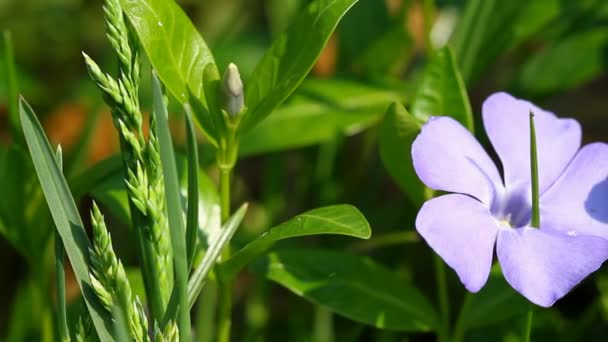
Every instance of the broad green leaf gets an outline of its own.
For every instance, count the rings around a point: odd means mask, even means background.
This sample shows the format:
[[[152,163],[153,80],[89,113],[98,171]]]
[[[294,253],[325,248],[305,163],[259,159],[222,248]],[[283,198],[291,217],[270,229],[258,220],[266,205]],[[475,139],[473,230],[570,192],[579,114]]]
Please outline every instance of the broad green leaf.
[[[121,0],[122,8],[136,32],[143,47],[152,65],[165,85],[180,103],[184,104],[188,103],[188,88],[191,92],[205,104],[202,79],[204,67],[209,63],[214,63],[213,57],[205,42],[188,17],[174,0]]]
[[[486,325],[490,325],[513,317],[522,316],[526,313],[529,308],[529,302],[512,288],[505,280],[498,267],[494,267],[486,284],[481,291],[476,294],[467,293],[457,324],[464,331]]]
[[[245,98],[248,111],[243,119],[242,128],[244,132],[252,128],[266,117],[290,95],[305,77],[312,67],[342,16],[355,4],[358,0],[315,0],[299,13],[287,31],[277,38],[253,72],[246,86]]]
[[[281,250],[269,254],[259,262],[254,263],[253,270],[263,274],[269,279],[287,288],[296,294],[325,307],[338,314],[358,322],[384,329],[402,331],[430,331],[437,326],[437,317],[431,304],[420,291],[380,265],[367,258],[334,251],[310,250]]]
[[[271,229],[254,240],[237,252],[229,259],[220,265],[220,275],[228,279],[235,277],[242,268],[272,247],[277,241],[289,238],[313,235],[326,234],[330,234],[343,235],[366,239],[371,236],[371,230],[369,225],[364,216],[354,207],[350,205],[335,205],[314,209],[296,216],[288,221]]]
[[[437,51],[428,63],[415,93],[410,110],[413,116],[425,123],[430,116],[449,116],[457,120],[471,131],[473,131],[473,120],[471,108],[465,86],[449,48],[444,48]]]
[[[209,236],[208,241],[209,246],[201,262],[197,265],[188,282],[188,298],[189,308],[192,308],[198,297],[212,268],[216,263],[223,249],[230,241],[232,237],[241,223],[247,210],[248,204],[245,203],[234,213],[221,229],[217,230],[213,235]],[[162,321],[163,326],[174,316],[178,306],[178,302],[175,290],[171,296],[165,315]]]
[[[25,138],[41,185],[55,224],[64,244],[68,256],[89,311],[92,321],[101,340],[110,341],[114,340],[110,332],[112,326],[111,319],[101,306],[91,288],[87,258],[90,245],[76,206],[66,182],[55,159],[55,155],[41,126],[31,107],[22,99],[20,103],[20,116]]]
[[[335,138],[336,134],[351,135],[359,132],[377,123],[386,106],[387,101],[392,100],[396,101],[400,99],[396,93],[389,90],[380,89],[353,82],[343,81],[311,81],[304,81],[297,93],[297,98],[276,110],[274,115],[269,117],[241,138],[239,151],[240,155],[252,155],[302,147],[321,143]]]
[[[421,206],[427,197],[425,194],[427,189],[419,179],[414,170],[411,154],[411,146],[414,140],[420,131],[421,123],[415,118],[399,103],[393,103],[387,111],[381,125],[378,140],[379,150],[381,159],[387,171],[402,190],[416,207]]]
[[[576,87],[597,77],[607,70],[606,61],[606,51],[608,47],[608,30],[605,26],[573,34],[536,54],[524,64],[518,77],[515,82],[515,86],[523,92],[543,95]]]
[[[188,259],[186,243],[186,234],[180,195],[180,186],[168,121],[167,105],[160,81],[153,71],[152,76],[153,112],[156,123],[156,132],[158,139],[164,184],[166,204],[166,209],[170,233],[175,279],[173,290],[179,301],[179,314],[176,318],[179,329],[180,341],[190,341],[190,331],[191,327],[190,312],[188,305]]]

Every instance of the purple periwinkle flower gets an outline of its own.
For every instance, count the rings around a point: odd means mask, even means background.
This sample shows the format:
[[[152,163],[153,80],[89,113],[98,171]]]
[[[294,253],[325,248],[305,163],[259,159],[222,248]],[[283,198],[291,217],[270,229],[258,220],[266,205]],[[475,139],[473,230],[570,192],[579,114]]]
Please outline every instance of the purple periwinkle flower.
[[[424,184],[433,189],[452,193],[426,201],[415,219],[417,230],[434,251],[455,271],[466,288],[472,292],[477,292],[486,284],[492,264],[495,244],[497,257],[507,282],[530,301],[545,308],[552,305],[592,272],[596,271],[608,257],[608,143],[592,143],[581,148],[581,127],[575,119],[561,119],[529,102],[515,98],[505,93],[492,94],[484,103],[482,111],[485,130],[502,164],[502,177],[493,161],[470,133],[456,121],[448,117],[433,117],[424,126],[412,146],[413,167]],[[535,114],[540,200],[540,228],[531,227],[531,185],[529,123],[530,110]]]

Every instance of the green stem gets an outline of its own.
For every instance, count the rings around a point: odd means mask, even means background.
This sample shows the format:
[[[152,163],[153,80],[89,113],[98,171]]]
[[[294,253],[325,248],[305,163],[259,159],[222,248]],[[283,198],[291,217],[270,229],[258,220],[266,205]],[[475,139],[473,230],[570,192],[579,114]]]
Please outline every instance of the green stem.
[[[229,342],[232,319],[232,289],[233,285],[232,280],[225,280],[220,285],[219,312],[218,341],[223,342]],[[220,200],[222,224],[226,222],[230,216],[230,192],[231,170],[232,169],[220,167]],[[227,260],[230,256],[230,243],[224,249],[222,255],[222,260]]]
[[[464,325],[463,314],[470,304],[473,296],[469,291],[466,294],[457,319],[453,330],[452,339],[453,342],[462,342],[464,338],[465,329]]]
[[[530,304],[527,315],[526,323],[524,333],[524,337],[523,341],[525,342],[529,342],[530,340],[532,327],[533,315],[533,308],[531,304]]]
[[[444,342],[449,340],[449,306],[447,284],[445,270],[445,266],[442,260],[438,255],[434,255],[434,260],[436,277],[440,316],[440,325],[438,329],[438,340]]]
[[[59,233],[55,230],[55,268],[57,311],[57,322],[60,341],[69,341],[69,335],[67,323],[66,307],[65,288],[64,256],[64,247]]]

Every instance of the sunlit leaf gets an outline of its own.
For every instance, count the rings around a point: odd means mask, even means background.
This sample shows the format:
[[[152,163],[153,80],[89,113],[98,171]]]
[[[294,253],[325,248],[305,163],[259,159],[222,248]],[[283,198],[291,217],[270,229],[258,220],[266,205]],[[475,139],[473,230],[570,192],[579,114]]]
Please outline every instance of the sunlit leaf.
[[[29,105],[22,99],[20,103],[20,115],[22,126],[28,147],[41,185],[57,229],[63,241],[65,249],[86,302],[92,321],[101,340],[110,341],[114,340],[110,332],[112,325],[110,318],[101,306],[91,288],[87,258],[90,244],[71,193],[55,159],[55,154],[51,148],[47,138],[37,118]]]
[[[431,304],[418,290],[383,267],[375,263],[371,259],[339,252],[316,250],[282,250],[272,253],[254,264],[254,271],[262,273],[269,279],[287,288],[296,294],[325,307],[338,314],[359,322],[384,329],[402,331],[431,331],[437,324],[437,317]]]
[[[274,245],[277,241],[289,238],[322,234],[330,234],[343,235],[366,239],[371,236],[371,230],[369,225],[364,216],[355,207],[348,205],[335,205],[331,206],[314,209],[299,215],[282,224],[271,229],[254,240],[237,252],[229,259],[221,264],[221,271],[220,272],[223,277],[230,278],[236,276],[241,269],[257,257],[263,254]]]
[[[278,37],[257,66],[246,85],[245,99],[248,112],[242,123],[244,132],[251,129],[266,117],[292,93],[310,70],[342,16],[355,4],[358,0],[316,0],[311,3],[296,16],[287,31]]]
[[[188,17],[174,0],[121,0],[122,7],[135,30],[144,49],[152,65],[160,78],[172,94],[183,104],[188,102],[188,88],[204,103],[204,99],[202,78],[204,67],[209,63],[213,63],[213,57],[205,42]]]
[[[412,102],[410,110],[412,115],[423,122],[427,121],[430,116],[449,116],[455,119],[470,130],[473,131],[473,120],[471,108],[466,89],[449,48],[444,48],[437,51],[433,57],[429,60]]]

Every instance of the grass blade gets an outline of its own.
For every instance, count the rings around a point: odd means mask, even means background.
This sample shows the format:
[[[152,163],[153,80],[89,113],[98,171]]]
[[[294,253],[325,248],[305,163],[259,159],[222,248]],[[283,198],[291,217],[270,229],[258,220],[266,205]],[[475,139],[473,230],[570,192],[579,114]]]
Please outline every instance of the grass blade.
[[[65,179],[61,172],[47,138],[34,112],[24,99],[20,100],[20,114],[23,131],[38,177],[54,221],[62,240],[71,264],[82,292],[93,323],[99,336],[102,341],[115,341],[110,332],[112,324],[110,317],[106,314],[92,291],[89,276],[89,270],[87,258],[90,244],[84,229],[83,224]]]
[[[188,264],[188,270],[191,269],[196,246],[198,226],[198,203],[199,199],[198,170],[198,148],[196,139],[195,128],[190,114],[189,113],[185,116],[187,140],[187,154],[188,176],[187,220],[186,223],[186,240]]]
[[[179,181],[173,148],[168,123],[168,114],[160,81],[154,72],[152,77],[153,93],[153,114],[157,124],[157,135],[159,143],[162,168],[164,178],[166,205],[173,253],[175,277],[174,291],[177,296],[179,304],[179,315],[178,322],[180,341],[190,342],[190,307],[187,302],[188,298],[187,287],[188,272],[187,265],[188,265],[183,217],[181,203]]]
[[[56,230],[54,235],[55,259],[55,278],[56,284],[57,318],[57,323],[60,341],[68,341],[70,336],[67,321],[66,307],[65,288],[64,254],[64,246],[61,237]],[[63,171],[63,162],[61,146],[59,145],[56,151],[55,158],[60,170]]]
[[[13,139],[21,138],[21,131],[19,118],[18,87],[14,57],[14,54],[12,42],[12,36],[8,30],[4,32],[5,68],[7,81],[8,95],[9,117],[9,122]]]
[[[217,231],[217,236],[209,236],[209,247],[201,263],[197,266],[188,282],[188,307],[191,308],[194,304],[204,285],[206,279],[225,246],[228,244],[244,217],[248,207],[247,202],[240,207],[221,229]],[[169,302],[165,316],[162,322],[163,327],[175,314],[178,305],[176,293],[174,290]]]

